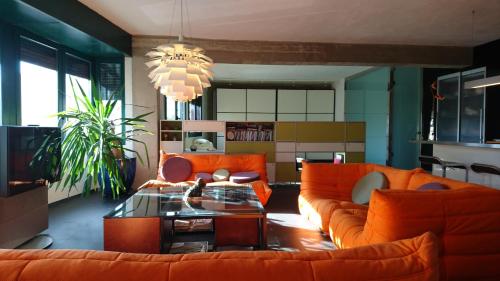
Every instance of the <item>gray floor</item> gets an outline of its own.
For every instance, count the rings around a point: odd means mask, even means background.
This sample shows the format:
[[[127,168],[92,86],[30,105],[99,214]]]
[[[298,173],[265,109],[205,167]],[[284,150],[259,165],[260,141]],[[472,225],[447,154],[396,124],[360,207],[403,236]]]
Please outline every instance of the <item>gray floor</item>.
[[[118,205],[121,201],[106,200],[102,199],[99,194],[93,194],[88,197],[77,196],[49,206],[49,229],[45,232],[52,236],[54,241],[50,249],[86,249],[103,250],[103,240],[102,217]],[[297,205],[298,188],[291,186],[273,187],[273,193],[266,208],[268,212],[268,245],[270,249],[289,251],[316,250],[329,250],[334,248],[329,238],[322,235],[320,231],[299,215]]]

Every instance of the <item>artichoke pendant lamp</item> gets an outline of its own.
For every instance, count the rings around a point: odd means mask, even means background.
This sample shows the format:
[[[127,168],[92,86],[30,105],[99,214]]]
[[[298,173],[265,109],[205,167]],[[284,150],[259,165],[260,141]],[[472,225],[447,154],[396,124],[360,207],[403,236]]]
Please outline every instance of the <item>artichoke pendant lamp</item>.
[[[153,84],[155,89],[160,91],[160,93],[177,101],[184,102],[190,101],[202,95],[204,88],[210,87],[210,80],[214,77],[211,68],[213,65],[213,60],[204,54],[205,53],[203,49],[185,42],[183,36],[183,2],[181,0],[180,5],[181,6],[180,33],[177,41],[158,46],[146,54],[147,59],[146,66],[152,69],[148,76]]]

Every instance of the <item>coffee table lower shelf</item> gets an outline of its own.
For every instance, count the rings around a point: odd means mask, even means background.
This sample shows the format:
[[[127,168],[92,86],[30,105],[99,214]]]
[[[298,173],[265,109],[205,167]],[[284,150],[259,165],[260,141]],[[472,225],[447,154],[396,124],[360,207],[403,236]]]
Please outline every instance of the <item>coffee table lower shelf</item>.
[[[109,251],[115,251],[135,253],[148,253],[153,254],[168,253],[175,240],[176,233],[174,219],[162,217],[105,217],[103,222],[104,234],[104,250]],[[219,217],[214,218],[214,225],[215,237],[213,247],[214,251],[220,246],[251,246],[258,249],[267,249],[267,217],[265,212],[261,214],[242,214]],[[184,217],[181,219],[200,219],[200,217]]]

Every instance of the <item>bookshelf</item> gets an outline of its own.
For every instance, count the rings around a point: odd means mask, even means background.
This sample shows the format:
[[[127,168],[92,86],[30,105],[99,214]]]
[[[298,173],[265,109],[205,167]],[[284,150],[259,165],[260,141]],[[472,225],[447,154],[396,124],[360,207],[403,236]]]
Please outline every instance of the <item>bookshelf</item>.
[[[160,123],[160,140],[163,141],[182,141],[182,121],[161,120]]]
[[[265,141],[270,142],[274,141],[274,122],[226,122],[226,142],[239,141],[248,142]]]

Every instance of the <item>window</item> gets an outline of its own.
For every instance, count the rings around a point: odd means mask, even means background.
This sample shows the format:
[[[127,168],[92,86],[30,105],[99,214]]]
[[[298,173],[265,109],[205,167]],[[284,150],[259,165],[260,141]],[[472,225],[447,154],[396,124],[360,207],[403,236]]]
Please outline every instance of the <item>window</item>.
[[[165,115],[166,120],[202,120],[202,97],[199,97],[189,102],[177,102],[172,98],[164,96],[164,103]]]
[[[123,87],[122,70],[123,64],[118,62],[102,62],[98,64],[99,92],[101,99],[105,102],[109,101],[110,99],[115,100],[119,100],[122,102],[117,102],[113,111],[110,116],[110,120],[116,120],[122,118],[123,98]],[[119,126],[115,127],[115,133],[122,133],[123,128]]]
[[[66,60],[65,93],[65,109],[76,109],[76,103],[72,87],[72,82],[75,89],[76,94],[80,95],[80,91],[78,85],[80,85],[84,92],[89,98],[92,95],[91,90],[90,67],[90,63],[82,59],[76,57],[72,55],[66,54],[65,58]]]
[[[21,89],[21,121],[22,125],[58,126],[58,119],[55,115],[58,111],[58,84],[57,61],[57,53],[55,49],[48,47],[25,38],[21,38],[20,63]]]

